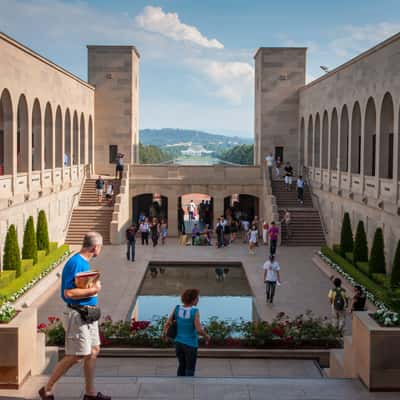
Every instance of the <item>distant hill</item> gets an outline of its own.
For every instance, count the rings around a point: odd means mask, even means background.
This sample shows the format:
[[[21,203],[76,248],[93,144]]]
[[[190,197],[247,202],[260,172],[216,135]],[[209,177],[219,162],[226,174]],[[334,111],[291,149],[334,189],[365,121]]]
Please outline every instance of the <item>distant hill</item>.
[[[218,153],[243,144],[253,144],[253,138],[234,137],[218,134],[212,134],[207,132],[191,130],[164,128],[166,129],[146,129],[140,130],[140,142],[144,145],[152,145],[172,150],[175,147],[179,147],[179,151],[193,145],[201,145],[206,149]]]

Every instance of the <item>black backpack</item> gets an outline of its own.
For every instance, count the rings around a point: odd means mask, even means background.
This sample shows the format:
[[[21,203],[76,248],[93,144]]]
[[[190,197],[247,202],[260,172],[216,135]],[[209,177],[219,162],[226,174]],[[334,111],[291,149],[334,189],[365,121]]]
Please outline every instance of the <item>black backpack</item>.
[[[334,310],[337,311],[343,311],[345,307],[345,300],[343,295],[344,291],[342,288],[335,288],[334,291],[335,295],[333,303]]]

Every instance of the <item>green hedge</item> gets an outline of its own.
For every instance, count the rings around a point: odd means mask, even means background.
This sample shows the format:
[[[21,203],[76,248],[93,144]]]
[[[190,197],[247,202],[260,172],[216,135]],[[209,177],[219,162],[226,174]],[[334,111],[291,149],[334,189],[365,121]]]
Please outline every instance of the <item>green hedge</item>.
[[[21,267],[22,273],[26,272],[33,267],[33,259],[22,259],[21,262]]]
[[[378,285],[367,276],[348,261],[337,254],[327,246],[323,246],[321,249],[321,252],[332,261],[337,264],[347,273],[359,284],[365,287],[368,291],[374,295],[376,299],[387,304],[389,299],[386,290]]]
[[[46,250],[38,250],[37,255],[38,253],[38,262],[42,260],[46,257]]]
[[[369,266],[368,262],[362,262],[360,261],[356,263],[357,270],[358,269],[366,275],[369,276]]]
[[[13,281],[6,287],[0,289],[0,298],[4,297],[7,299],[13,295],[36,277],[46,270],[50,265],[62,257],[65,252],[68,251],[69,247],[68,245],[62,245],[54,251],[38,261],[39,262],[26,272],[19,277]]]
[[[58,243],[56,242],[50,242],[49,246],[50,250],[50,252],[51,252],[55,251],[58,247]]]
[[[4,271],[0,272],[0,289],[5,287],[13,281],[16,277],[16,272],[15,270],[13,271]]]
[[[400,287],[400,239],[397,244],[396,250],[392,266],[392,269],[390,281],[391,287],[395,288]]]

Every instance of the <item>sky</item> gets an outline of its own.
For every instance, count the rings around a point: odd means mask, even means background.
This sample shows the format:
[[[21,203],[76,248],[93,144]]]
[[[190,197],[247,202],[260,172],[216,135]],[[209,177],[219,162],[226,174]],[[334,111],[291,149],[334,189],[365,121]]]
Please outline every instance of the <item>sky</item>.
[[[134,45],[140,53],[140,128],[176,128],[202,130],[209,132],[252,137],[254,125],[254,54],[259,47],[288,46],[308,47],[306,81],[311,81],[324,73],[319,66],[324,65],[332,69],[390,36],[400,31],[400,0],[337,0],[333,1],[289,0],[285,2],[264,0],[156,0],[152,1],[132,0],[94,0],[90,1],[44,0],[0,0],[0,30],[87,81],[87,44]]]

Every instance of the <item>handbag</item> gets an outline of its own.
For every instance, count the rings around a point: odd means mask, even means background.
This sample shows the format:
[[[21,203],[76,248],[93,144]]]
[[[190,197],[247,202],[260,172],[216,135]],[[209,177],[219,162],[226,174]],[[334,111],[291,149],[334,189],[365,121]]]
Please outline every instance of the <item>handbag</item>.
[[[76,311],[80,314],[82,321],[88,324],[95,322],[99,320],[101,316],[101,311],[99,307],[93,306],[82,306],[68,305],[68,307]]]
[[[168,328],[166,332],[166,337],[170,339],[175,339],[177,335],[177,323],[175,315],[178,306],[176,306],[173,313],[173,318],[171,323]]]

